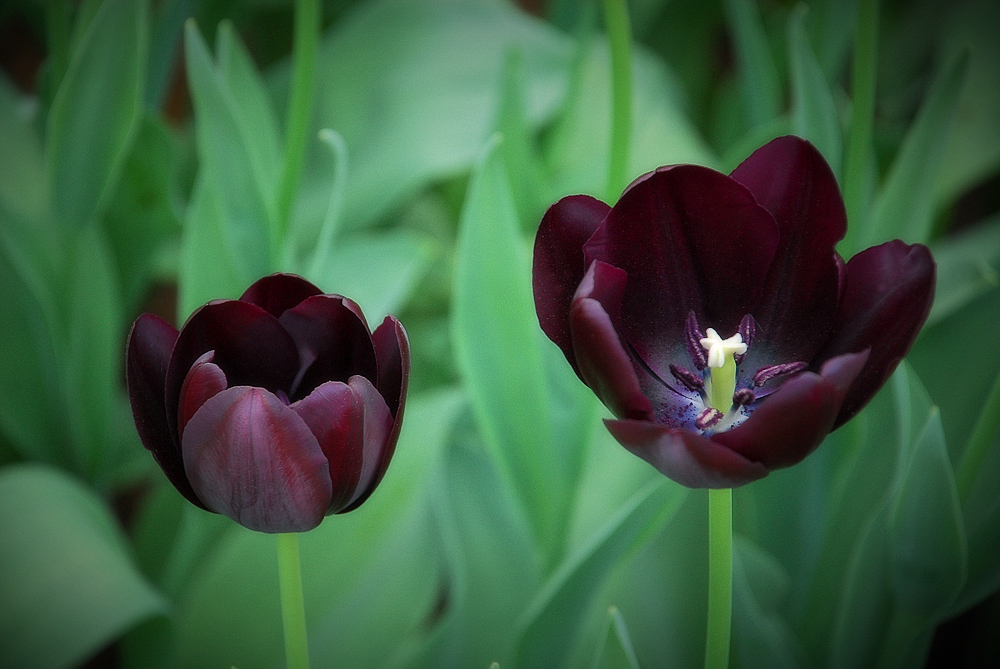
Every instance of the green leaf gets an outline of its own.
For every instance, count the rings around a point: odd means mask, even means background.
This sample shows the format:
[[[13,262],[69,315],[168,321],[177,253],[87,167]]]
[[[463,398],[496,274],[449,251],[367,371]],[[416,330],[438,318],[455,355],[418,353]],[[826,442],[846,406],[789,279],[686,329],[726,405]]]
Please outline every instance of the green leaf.
[[[1000,216],[995,216],[971,229],[944,238],[931,246],[937,267],[937,278],[934,302],[928,320],[929,326],[951,316],[984,294],[1000,286]]]
[[[518,624],[519,634],[516,655],[516,666],[556,667],[565,665],[579,639],[581,629],[596,596],[604,585],[615,566],[620,565],[671,519],[687,495],[688,490],[659,478],[638,491],[590,540],[572,553],[559,567],[526,609]]]
[[[362,4],[326,38],[317,62],[317,128],[333,128],[343,135],[350,153],[352,166],[343,210],[346,227],[369,225],[385,216],[403,197],[434,181],[469,169],[495,125],[504,57],[513,48],[524,58],[526,111],[531,126],[535,129],[553,115],[565,90],[565,77],[572,49],[569,38],[552,26],[517,9],[511,3],[486,0],[381,0]],[[287,68],[277,73],[288,79]]]
[[[889,531],[891,558],[891,580],[896,606],[930,625],[935,624],[954,600],[963,586],[967,570],[967,551],[964,527],[954,476],[946,447],[939,412],[935,406],[927,418],[923,432],[914,438],[913,451],[902,477],[889,517]]]
[[[272,239],[274,226],[273,205],[274,184],[272,179],[275,168],[267,154],[273,143],[274,129],[261,121],[267,117],[266,112],[256,108],[260,101],[253,85],[245,81],[253,72],[240,61],[246,57],[226,28],[220,28],[219,43],[220,65],[217,69],[194,21],[188,21],[185,34],[187,72],[195,110],[197,148],[205,184],[215,195],[221,214],[225,244],[231,255],[230,259],[246,285],[269,272],[276,241]],[[247,112],[239,111],[245,104]]]
[[[965,50],[946,66],[937,78],[896,156],[883,188],[874,205],[868,225],[861,231],[863,248],[896,238],[909,242],[925,242],[929,240],[934,212],[933,194],[944,152],[947,146],[969,63],[969,52]]]
[[[47,127],[46,161],[55,217],[59,223],[71,229],[80,229],[97,216],[113,190],[125,158],[140,112],[147,43],[146,1],[108,0],[99,9],[83,35],[50,109]]]
[[[733,586],[733,655],[737,658],[739,667],[748,669],[754,667],[798,667],[804,664],[801,650],[790,626],[781,613],[780,606],[791,586],[789,576],[782,565],[770,554],[745,537],[734,535]]]
[[[608,49],[606,41],[594,40],[587,47],[574,74],[573,94],[564,105],[562,115],[544,142],[544,157],[556,194],[603,192],[606,184],[611,121],[610,70]],[[659,59],[640,49],[633,53],[633,120],[630,174],[637,176],[665,164],[691,163],[713,166],[718,162],[682,110],[683,89]]]
[[[488,143],[475,168],[462,212],[456,252],[453,289],[454,298],[452,330],[457,362],[486,442],[518,497],[543,551],[552,555],[561,543],[569,491],[560,454],[556,450],[544,367],[530,283],[531,274],[499,147],[498,138]]]
[[[70,274],[69,300],[70,308],[66,372],[67,396],[70,412],[68,418],[73,435],[77,467],[87,476],[93,476],[118,459],[119,454],[112,451],[111,413],[116,393],[120,392],[120,380],[122,373],[123,319],[119,295],[108,249],[99,228],[91,226],[80,235],[73,253]]]
[[[761,125],[777,117],[781,110],[781,88],[777,71],[757,6],[750,0],[727,0],[723,3],[729,28],[735,43],[739,83],[750,127]]]
[[[807,7],[799,3],[791,12],[788,23],[789,60],[791,73],[791,102],[792,133],[811,141],[823,155],[832,168],[835,175],[840,175],[842,156],[842,131],[834,99],[825,75],[818,62],[809,41],[804,25]]]
[[[639,669],[639,664],[632,645],[624,619],[618,609],[612,606],[608,611],[607,627],[602,639],[603,643],[598,646],[598,652],[594,658],[593,669]]]
[[[222,204],[207,174],[201,173],[196,179],[186,214],[182,235],[178,272],[179,276],[178,323],[183,322],[196,308],[213,299],[237,299],[254,279],[247,279],[237,266],[226,240],[225,215]]]
[[[404,306],[433,259],[438,255],[436,245],[427,235],[406,229],[396,229],[384,232],[358,233],[342,240],[329,255],[329,263],[311,278],[325,291],[349,296],[361,306],[372,327],[376,326],[385,314],[398,313]]]
[[[0,610],[0,663],[4,666],[50,668],[79,666],[96,652],[144,619],[165,613],[165,602],[146,582],[131,561],[125,541],[108,509],[93,493],[61,472],[35,465],[10,466],[0,472],[0,546],[0,571],[4,576],[4,603]]]
[[[45,176],[43,149],[34,125],[29,100],[23,97],[4,73],[0,73],[0,154],[5,158],[0,163],[0,201],[3,207],[24,218],[34,221],[43,218],[47,211],[49,198],[48,183]]]

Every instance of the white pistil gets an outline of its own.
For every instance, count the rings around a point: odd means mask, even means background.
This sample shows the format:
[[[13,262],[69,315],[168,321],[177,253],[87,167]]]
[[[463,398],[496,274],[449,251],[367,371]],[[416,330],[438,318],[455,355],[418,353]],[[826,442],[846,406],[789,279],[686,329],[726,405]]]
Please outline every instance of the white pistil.
[[[747,353],[747,346],[743,341],[741,334],[737,333],[728,338],[723,340],[714,328],[707,328],[706,337],[699,341],[708,353],[708,367],[713,368],[721,368],[734,355]]]
[[[737,333],[726,339],[722,339],[714,328],[707,328],[705,337],[700,340],[700,344],[704,347],[708,354],[708,365],[711,370],[711,381],[708,390],[707,402],[710,407],[725,413],[732,407],[732,400],[736,382],[736,366],[735,355],[741,355],[747,352],[747,344],[743,343],[741,334]]]

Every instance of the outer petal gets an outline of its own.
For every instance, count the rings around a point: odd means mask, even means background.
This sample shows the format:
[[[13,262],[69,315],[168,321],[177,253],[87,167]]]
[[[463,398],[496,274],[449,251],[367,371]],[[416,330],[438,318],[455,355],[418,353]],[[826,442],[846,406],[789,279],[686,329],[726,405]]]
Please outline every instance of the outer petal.
[[[375,486],[379,468],[393,424],[393,418],[381,396],[368,380],[360,376],[353,376],[349,383],[329,382],[322,384],[304,399],[292,405],[292,409],[299,414],[316,437],[328,460],[330,476],[333,483],[333,493],[326,513],[338,513],[355,507],[362,496],[367,497]]]
[[[304,300],[314,295],[322,294],[322,291],[311,283],[299,276],[291,274],[274,274],[260,279],[250,286],[239,299],[256,305],[267,311],[276,318],[280,317],[285,311],[294,307]]]
[[[846,265],[843,291],[836,320],[829,338],[816,357],[820,362],[844,353],[870,349],[870,356],[867,364],[850,389],[836,419],[835,428],[855,415],[883,385],[910,348],[928,315],[933,301],[936,269],[930,251],[923,245],[909,245],[897,240],[865,250],[853,257]]]
[[[751,460],[720,444],[690,431],[669,428],[646,421],[626,420],[605,420],[606,425],[613,436],[628,450],[649,463],[666,476],[683,485],[694,488],[718,488],[737,487],[765,477],[769,470],[760,463]]]
[[[846,212],[835,176],[822,156],[812,144],[798,137],[788,136],[775,139],[756,151],[730,175],[750,190],[758,202],[772,214],[780,229],[780,241],[768,273],[761,306],[753,313],[762,334],[748,364],[755,367],[780,362],[811,360],[824,342],[834,321],[838,294],[838,268],[834,246],[846,233]]]
[[[165,396],[166,377],[171,353],[178,336],[178,331],[161,318],[151,314],[143,314],[134,322],[128,339],[126,361],[126,378],[131,408],[137,431],[144,446],[150,451],[168,479],[184,497],[197,506],[205,508],[191,487],[184,470],[180,447],[171,435]]]
[[[653,407],[650,401],[642,392],[637,374],[608,312],[617,313],[626,279],[622,271],[604,263],[594,262],[586,274],[572,303],[569,318],[574,353],[581,377],[617,417],[648,420],[652,418]]]
[[[228,387],[227,379],[223,371],[213,363],[214,351],[210,351],[198,358],[185,378],[181,389],[178,412],[178,431],[182,436],[186,424],[198,409],[210,398]]]
[[[745,422],[732,430],[713,435],[712,440],[730,448],[748,459],[761,463],[770,470],[791,466],[799,462],[819,446],[832,428],[834,419],[850,385],[860,372],[867,358],[867,352],[842,356],[830,361],[819,373],[805,372],[785,382],[780,389],[768,396]]]
[[[299,367],[298,356],[293,339],[275,318],[259,306],[236,300],[225,300],[207,304],[194,313],[182,329],[175,346],[167,372],[166,389],[167,419],[174,437],[180,443],[177,430],[178,407],[182,385],[191,367],[200,356],[209,351],[215,351],[214,363],[224,370],[230,386],[252,386],[261,387],[273,392],[289,388]]]
[[[378,380],[377,360],[369,329],[356,304],[346,298],[335,295],[315,295],[281,315],[280,323],[292,336],[298,349],[301,368],[291,388],[290,396],[293,401],[304,397],[319,385],[327,381],[345,381],[354,374],[361,374],[374,383]]]
[[[778,243],[778,229],[772,217],[743,185],[713,170],[689,164],[660,169],[630,187],[584,247],[588,260],[601,260],[627,272],[628,285],[622,307],[621,329],[641,358],[663,370],[671,362],[684,362],[683,332],[688,312],[693,310],[703,327],[712,327],[723,333],[734,333],[742,317],[757,305],[763,286],[763,281]],[[664,342],[675,342],[674,347],[665,347]]]
[[[572,298],[587,269],[583,249],[584,245],[612,208],[606,204],[585,194],[564,197],[546,211],[535,238],[533,260],[533,290],[536,310],[541,328],[550,339],[560,347],[574,369],[579,374],[569,331],[569,311]]]
[[[193,488],[209,509],[225,515],[250,529],[270,533],[307,531],[321,523],[331,498],[332,488],[327,461],[315,437],[301,418],[271,393],[259,388],[237,386],[221,392],[210,399],[195,413],[185,429],[182,446],[186,471]]]

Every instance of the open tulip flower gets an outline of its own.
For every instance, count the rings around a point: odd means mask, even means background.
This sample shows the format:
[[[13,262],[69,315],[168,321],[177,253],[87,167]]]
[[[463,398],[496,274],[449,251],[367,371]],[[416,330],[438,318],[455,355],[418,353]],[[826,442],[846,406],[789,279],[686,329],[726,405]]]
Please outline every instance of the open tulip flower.
[[[399,322],[390,316],[372,333],[358,305],[343,296],[327,295],[298,275],[276,274],[256,281],[239,300],[215,300],[196,310],[180,331],[154,315],[144,314],[135,321],[128,341],[126,371],[132,411],[138,433],[174,486],[195,505],[227,516],[250,529],[271,533],[305,531],[317,526],[327,514],[350,511],[364,502],[382,479],[395,447],[402,419],[410,363],[407,334]]]
[[[535,304],[542,329],[561,349],[579,376],[617,417],[605,423],[619,443],[679,483],[692,487],[736,487],[803,460],[828,434],[853,416],[874,396],[909,349],[928,314],[934,293],[935,265],[927,247],[894,241],[862,251],[845,263],[833,248],[846,232],[846,214],[835,177],[818,151],[805,140],[790,136],[775,139],[752,154],[729,176],[698,165],[664,166],[633,181],[613,207],[586,195],[566,196],[544,215],[535,241],[533,279]]]

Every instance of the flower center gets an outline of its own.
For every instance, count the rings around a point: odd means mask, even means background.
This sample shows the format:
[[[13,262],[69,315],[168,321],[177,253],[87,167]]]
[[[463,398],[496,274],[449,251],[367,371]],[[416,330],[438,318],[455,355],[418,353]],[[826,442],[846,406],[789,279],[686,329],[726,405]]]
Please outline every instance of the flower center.
[[[706,394],[706,403],[712,408],[724,413],[729,411],[733,403],[733,398],[736,387],[736,377],[737,367],[736,356],[745,354],[748,348],[739,332],[726,339],[722,339],[714,328],[708,328],[705,337],[700,339],[700,343],[707,353],[707,365],[710,369],[710,376]]]

